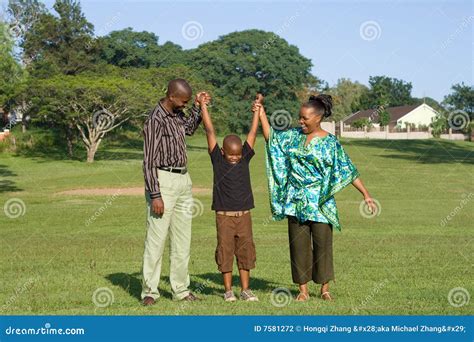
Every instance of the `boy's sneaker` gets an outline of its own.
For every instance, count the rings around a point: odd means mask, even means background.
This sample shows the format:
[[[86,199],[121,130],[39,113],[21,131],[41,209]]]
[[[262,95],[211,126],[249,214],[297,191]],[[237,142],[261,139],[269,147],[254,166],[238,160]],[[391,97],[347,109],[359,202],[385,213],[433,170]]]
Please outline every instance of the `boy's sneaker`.
[[[254,295],[252,291],[249,289],[242,291],[240,295],[241,300],[248,301],[258,301],[258,297]]]
[[[225,292],[224,296],[224,300],[227,302],[235,302],[237,299],[232,290]]]

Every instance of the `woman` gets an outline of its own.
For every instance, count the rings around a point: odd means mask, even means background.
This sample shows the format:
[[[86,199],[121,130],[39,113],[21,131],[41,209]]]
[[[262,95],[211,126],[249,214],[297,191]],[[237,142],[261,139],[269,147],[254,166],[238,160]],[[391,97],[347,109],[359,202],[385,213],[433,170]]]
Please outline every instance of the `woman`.
[[[308,101],[301,106],[299,117],[300,127],[282,131],[274,130],[269,124],[259,96],[252,106],[260,111],[259,116],[262,123],[263,134],[266,140],[266,159],[272,215],[277,221],[287,217],[288,223],[292,277],[294,282],[299,285],[299,292],[296,301],[305,301],[309,299],[309,295],[307,283],[311,280],[321,285],[321,298],[325,300],[333,300],[329,291],[329,281],[334,279],[332,247],[332,238],[333,228],[341,230],[334,194],[351,183],[361,192],[366,203],[372,212],[377,210],[373,200],[359,177],[359,173],[335,136],[322,129],[321,124],[322,120],[330,116],[332,108],[332,97],[322,94],[317,96],[311,96]]]

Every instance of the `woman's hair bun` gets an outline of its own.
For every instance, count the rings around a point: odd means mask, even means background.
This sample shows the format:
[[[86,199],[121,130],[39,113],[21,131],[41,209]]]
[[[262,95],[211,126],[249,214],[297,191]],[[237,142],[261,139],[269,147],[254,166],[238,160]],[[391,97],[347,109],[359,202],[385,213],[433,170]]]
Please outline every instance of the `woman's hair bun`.
[[[308,104],[312,106],[318,110],[322,110],[323,111],[323,115],[325,118],[329,117],[332,113],[332,96],[327,94],[321,94],[317,95],[311,95],[308,100]]]

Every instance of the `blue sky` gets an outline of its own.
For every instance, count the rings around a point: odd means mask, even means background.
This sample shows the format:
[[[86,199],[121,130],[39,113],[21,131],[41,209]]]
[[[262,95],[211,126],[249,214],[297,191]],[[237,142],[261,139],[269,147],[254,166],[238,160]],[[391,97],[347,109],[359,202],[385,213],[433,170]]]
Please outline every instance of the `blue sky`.
[[[296,45],[304,56],[313,60],[313,74],[333,85],[339,78],[345,77],[366,84],[370,75],[385,75],[402,79],[413,83],[413,97],[429,96],[441,101],[450,91],[451,85],[462,81],[473,85],[473,31],[474,15],[471,1],[274,1],[114,1],[110,0],[94,1],[82,0],[82,7],[89,21],[93,23],[97,34],[104,35],[111,31],[131,27],[136,31],[146,30],[158,34],[161,44],[169,40],[188,49],[231,32],[255,28],[278,33],[291,44]],[[50,7],[54,1],[44,2]],[[190,31],[182,33],[186,26]]]

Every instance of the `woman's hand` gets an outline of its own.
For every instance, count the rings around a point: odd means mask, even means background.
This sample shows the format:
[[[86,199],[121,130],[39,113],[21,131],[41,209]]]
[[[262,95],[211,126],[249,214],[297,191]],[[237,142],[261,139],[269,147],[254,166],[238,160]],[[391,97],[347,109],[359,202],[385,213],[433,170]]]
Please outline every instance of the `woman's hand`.
[[[364,200],[366,204],[369,208],[370,212],[375,215],[376,213],[377,215],[378,208],[375,202],[368,193],[364,196]]]

